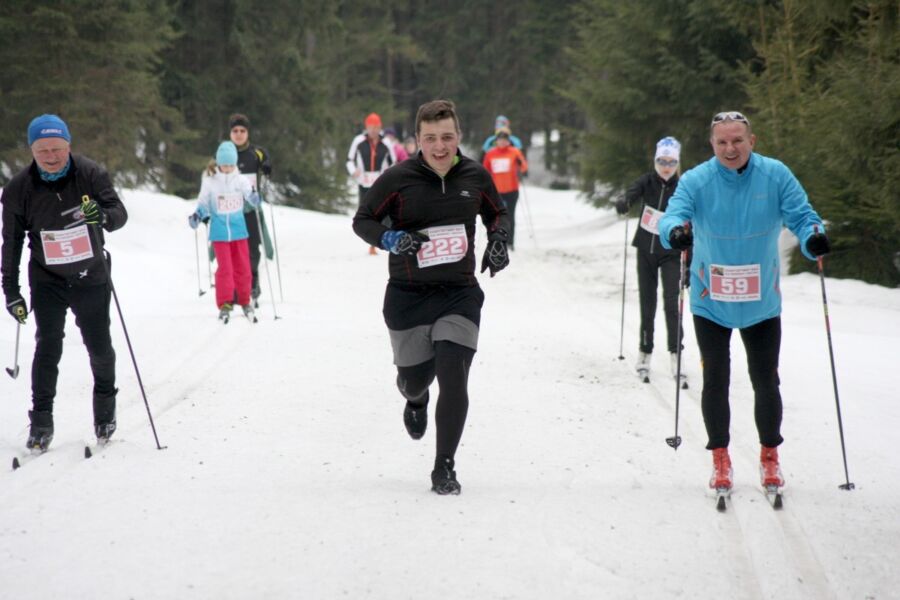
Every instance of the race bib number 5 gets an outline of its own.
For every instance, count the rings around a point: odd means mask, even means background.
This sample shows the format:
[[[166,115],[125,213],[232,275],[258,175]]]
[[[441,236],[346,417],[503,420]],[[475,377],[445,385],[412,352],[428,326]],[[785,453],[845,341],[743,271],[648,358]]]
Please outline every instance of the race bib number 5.
[[[69,264],[93,258],[94,254],[91,244],[87,225],[83,225],[66,230],[56,231],[41,231],[40,236],[46,264],[51,265]]]
[[[419,268],[425,268],[440,264],[458,262],[464,258],[468,249],[468,240],[464,225],[451,225],[427,228],[426,232],[430,239],[428,242],[423,243],[417,255]]]
[[[655,235],[659,235],[658,222],[664,213],[649,206],[645,206],[640,222],[640,227],[645,230]]]
[[[728,266],[718,265],[710,265],[710,293],[713,300],[728,302],[742,302],[757,301],[761,299],[760,288],[760,264],[752,265]]]

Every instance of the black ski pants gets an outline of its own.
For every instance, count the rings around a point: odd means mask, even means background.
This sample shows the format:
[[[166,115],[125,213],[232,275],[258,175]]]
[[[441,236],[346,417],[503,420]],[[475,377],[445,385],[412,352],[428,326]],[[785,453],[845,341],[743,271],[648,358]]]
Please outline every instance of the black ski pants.
[[[436,377],[439,385],[439,394],[435,413],[436,433],[436,456],[454,457],[464,429],[469,403],[467,387],[469,370],[476,350],[448,341],[438,341],[434,343],[435,356],[428,361],[409,367],[398,367],[398,383],[405,396],[413,399],[422,397]]]
[[[780,382],[778,368],[781,337],[781,317],[775,317],[740,330],[747,357],[749,373],[755,397],[754,413],[760,444],[769,447],[776,447],[783,442],[780,430],[782,419],[782,400],[779,389]],[[708,437],[707,450],[728,447],[730,440],[730,413],[729,396],[730,374],[730,342],[732,329],[695,315],[694,320],[695,331],[703,363],[703,385],[701,406]]]
[[[641,318],[639,352],[652,353],[654,346],[654,325],[656,313],[660,272],[662,276],[663,301],[667,332],[667,346],[669,352],[676,352],[678,348],[678,302],[680,271],[680,255],[676,253],[653,253],[638,248],[637,255],[637,267]]]
[[[62,281],[43,281],[31,284],[31,298],[36,326],[36,346],[32,366],[33,410],[52,412],[56,391],[58,375],[58,365],[62,355],[65,322],[67,309],[71,309],[87,350],[94,381],[93,398],[95,424],[111,422],[115,415],[115,353],[111,342],[109,313],[111,292],[109,285],[72,286]]]
[[[515,234],[515,225],[516,223],[515,214],[519,193],[517,190],[499,195],[506,205],[508,211],[509,227],[508,247],[514,250]]]
[[[259,296],[260,285],[259,280],[259,265],[261,257],[261,248],[262,238],[256,211],[251,211],[244,214],[249,237],[248,242],[251,272],[252,276],[251,289],[254,298]]]

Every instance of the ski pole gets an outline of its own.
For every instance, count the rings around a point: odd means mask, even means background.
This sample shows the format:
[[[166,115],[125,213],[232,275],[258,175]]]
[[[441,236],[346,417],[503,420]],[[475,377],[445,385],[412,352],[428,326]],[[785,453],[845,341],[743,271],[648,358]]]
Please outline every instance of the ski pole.
[[[625,222],[625,241],[623,253],[623,271],[622,294],[620,325],[620,350],[618,358],[620,360],[624,360],[623,350],[624,332],[625,297],[626,293],[627,260],[628,248],[628,218],[626,215]]]
[[[200,270],[199,247],[199,233],[197,229],[195,229],[195,248],[197,269],[198,289],[199,290],[198,297],[203,295],[207,292],[202,288]]]
[[[210,244],[209,235],[210,235],[208,223],[204,225],[206,229],[206,252],[208,271],[208,281],[210,289],[215,287],[212,276],[211,271],[211,260],[209,256],[209,250]]]
[[[138,383],[145,405],[151,427],[158,450],[166,448],[160,444],[149,404],[135,357],[130,339],[125,323],[118,297],[114,286],[106,256],[109,256],[102,245],[100,236],[98,230],[98,225],[92,224],[88,226],[94,241],[95,246],[101,254],[101,261],[106,275],[110,290],[115,301],[116,306],[136,375]],[[82,196],[82,203],[89,201],[89,197],[86,195]]]
[[[6,372],[14,379],[16,378],[19,372],[18,359],[19,343],[21,326],[21,322],[17,322],[16,335],[14,355],[14,366],[11,368],[6,368]]]
[[[273,243],[274,247],[274,252],[276,263],[276,269],[278,282],[279,286],[280,300],[284,301],[283,295],[282,280],[280,266],[280,253],[277,241],[277,232],[275,222],[274,204],[271,198],[269,202],[270,208],[270,218],[272,226]],[[268,179],[265,179],[265,186],[268,190]],[[265,250],[265,242],[263,238],[262,241]],[[262,230],[260,234],[262,238]]]
[[[666,443],[675,450],[680,446],[682,440],[678,433],[681,381],[681,370],[683,314],[686,274],[686,264],[687,250],[682,250],[680,256],[679,299],[677,330],[676,341],[677,339],[676,378],[675,413],[675,436],[666,439]]]
[[[820,277],[824,313],[832,378],[837,414],[839,432],[845,477],[845,483],[839,485],[839,488],[845,490],[853,490],[855,486],[849,479],[846,451],[838,389],[833,351],[832,339],[825,286],[825,280],[823,262],[823,256],[818,256],[817,259],[818,270]],[[814,226],[815,233],[818,233],[818,227]]]
[[[536,237],[531,216],[531,213],[527,199],[527,195],[525,189],[524,185],[521,187],[523,203],[525,207],[526,216],[528,221],[531,238],[533,239],[535,244],[535,249],[538,246]]]
[[[276,320],[280,319],[277,313],[277,309],[274,294],[268,260],[263,252],[262,260],[264,262],[267,279],[269,285],[273,308],[274,318]],[[262,238],[262,226],[259,207],[257,205],[254,209],[259,227],[261,236]],[[264,246],[264,239],[263,244]]]

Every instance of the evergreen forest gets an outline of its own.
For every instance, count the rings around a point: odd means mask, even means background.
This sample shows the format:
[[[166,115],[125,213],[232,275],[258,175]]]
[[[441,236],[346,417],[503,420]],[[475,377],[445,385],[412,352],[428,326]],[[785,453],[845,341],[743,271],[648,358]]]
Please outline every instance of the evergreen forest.
[[[827,224],[832,246],[828,274],[894,287],[900,284],[900,0],[520,0],[514,3],[416,0],[268,0],[3,0],[0,21],[0,185],[31,161],[25,133],[33,116],[56,112],[70,125],[73,149],[103,163],[120,186],[153,188],[189,199],[197,195],[202,170],[220,141],[228,138],[227,115],[238,111],[250,116],[252,142],[268,150],[274,167],[268,192],[281,203],[321,211],[344,211],[356,203],[344,166],[347,147],[368,113],[376,112],[403,137],[413,133],[416,108],[425,101],[443,97],[456,102],[467,147],[476,152],[499,114],[507,115],[521,140],[546,139],[541,158],[554,186],[578,188],[599,207],[617,199],[632,180],[650,169],[656,140],[671,134],[682,142],[682,170],[710,158],[709,117],[721,110],[739,110],[751,118],[759,152],[785,162],[797,176]],[[815,269],[810,261],[793,260],[793,269]]]

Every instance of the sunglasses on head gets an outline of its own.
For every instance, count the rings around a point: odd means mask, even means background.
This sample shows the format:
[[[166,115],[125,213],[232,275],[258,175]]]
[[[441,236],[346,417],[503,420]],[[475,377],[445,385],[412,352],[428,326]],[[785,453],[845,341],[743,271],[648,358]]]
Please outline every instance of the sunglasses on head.
[[[673,159],[657,158],[655,162],[659,165],[663,167],[675,167],[678,163],[678,159]]]
[[[716,113],[712,119],[711,126],[725,121],[736,121],[744,123],[748,125],[750,124],[749,120],[742,113],[735,111],[729,111],[725,112]]]

